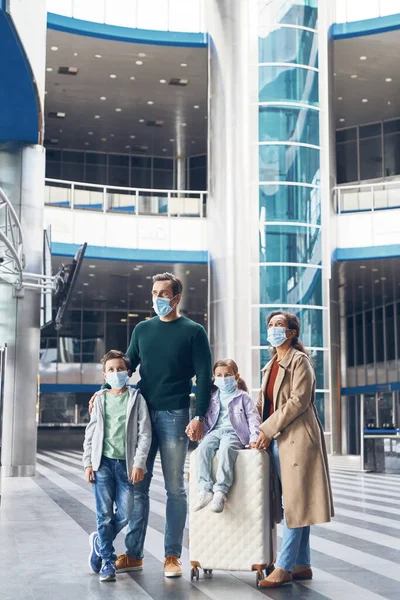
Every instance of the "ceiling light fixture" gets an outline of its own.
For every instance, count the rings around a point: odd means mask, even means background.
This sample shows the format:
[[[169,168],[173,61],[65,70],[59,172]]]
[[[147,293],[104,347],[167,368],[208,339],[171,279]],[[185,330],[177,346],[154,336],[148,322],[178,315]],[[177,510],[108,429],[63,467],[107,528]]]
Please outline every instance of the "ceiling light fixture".
[[[94,118],[96,119],[100,119],[100,115],[95,115]]]
[[[186,123],[182,123],[181,125],[182,127],[186,127],[188,125]]]
[[[134,139],[137,137],[134,135],[130,135],[130,139]]]
[[[169,142],[173,143],[174,141],[175,143],[175,139],[171,138],[170,140],[169,138]]]
[[[367,56],[360,56],[360,60],[364,61],[367,60]]]
[[[167,149],[165,148],[162,149],[163,152],[167,152]]]
[[[143,61],[139,61],[138,59],[135,64],[139,66],[143,65]]]
[[[392,104],[391,101],[388,101],[387,104],[390,105]]]
[[[107,98],[103,96],[101,97],[100,98],[101,101],[105,101],[106,99]]]
[[[95,274],[93,273],[89,273],[89,277],[95,277]]]
[[[51,51],[58,51],[59,48],[56,46],[52,46],[51,49]]]
[[[168,82],[164,79],[160,79],[160,83],[163,84],[167,83]]]
[[[345,118],[340,118],[339,121],[341,122],[345,122]]]
[[[89,287],[89,283],[85,282],[84,281],[83,286],[87,287],[88,285]]]
[[[91,130],[89,133],[88,131],[88,135],[91,135],[89,136],[93,135],[93,133]]]
[[[52,72],[53,70],[53,68],[49,67],[47,67],[46,70],[48,72]]]
[[[76,57],[79,55],[77,54],[79,53],[75,52],[72,54]]]
[[[343,100],[343,97],[340,96],[339,98],[338,96],[338,100],[341,101]]]
[[[97,267],[94,265],[89,265],[89,268],[94,269]]]
[[[198,109],[201,107],[198,105],[194,105],[193,109],[194,107],[194,109]]]
[[[143,123],[146,121],[143,119],[139,119],[138,121],[139,123]]]
[[[352,74],[351,77],[353,79],[355,79],[359,76],[356,74]]]
[[[121,108],[117,108],[116,107],[115,112],[122,112],[122,109]]]
[[[131,147],[128,145],[126,145],[125,148],[128,149]]]
[[[147,103],[148,105],[152,105],[155,103],[152,101],[148,101]]]
[[[134,76],[130,76],[130,80],[133,81],[135,80],[135,77]]]
[[[392,82],[392,78],[389,77],[384,80],[387,82]]]
[[[101,59],[102,57],[102,55],[100,54],[95,54],[95,58],[97,59]]]
[[[117,76],[114,74],[110,74],[109,78],[110,77],[112,79],[116,79]]]
[[[85,146],[89,146],[89,142],[85,142],[84,144]]]
[[[366,269],[368,267],[366,265],[362,265],[358,268],[362,269]]]
[[[181,63],[181,65],[179,66],[183,67],[187,67],[187,63]]]
[[[129,312],[128,317],[133,318],[135,318],[139,317],[139,314],[135,313],[130,313]]]
[[[102,143],[103,142],[106,142],[107,140],[107,138],[101,138]]]
[[[121,318],[120,321],[122,323],[127,323],[127,319],[125,318]]]
[[[138,56],[142,58],[146,57],[146,54],[143,52],[139,53]]]
[[[367,103],[368,101],[368,99],[364,98],[363,100],[362,98],[362,103]]]

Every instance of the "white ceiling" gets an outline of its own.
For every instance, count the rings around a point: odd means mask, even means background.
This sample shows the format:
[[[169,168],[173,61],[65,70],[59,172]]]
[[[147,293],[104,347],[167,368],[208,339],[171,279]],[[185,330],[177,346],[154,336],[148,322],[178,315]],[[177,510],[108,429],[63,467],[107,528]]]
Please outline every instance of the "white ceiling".
[[[186,156],[207,153],[207,49],[199,48],[170,47],[119,42],[47,30],[47,66],[46,79],[45,138],[60,140],[54,147],[122,153],[136,153],[135,147],[147,146],[149,155],[172,156],[176,154],[176,140],[181,138]],[[189,80],[187,87],[175,87],[159,81],[172,78],[185,78]],[[58,74],[59,66],[78,67],[80,72],[75,76]],[[157,128],[147,126],[138,119],[164,121],[164,126]],[[48,118],[48,112],[61,112],[66,114],[64,119]],[[143,65],[137,65],[135,61],[142,61]]]
[[[376,35],[372,35],[335,41],[334,46],[335,96],[336,115],[336,127],[341,128],[395,118],[400,116],[400,77],[399,62],[400,30]],[[393,81],[386,81],[389,77]]]

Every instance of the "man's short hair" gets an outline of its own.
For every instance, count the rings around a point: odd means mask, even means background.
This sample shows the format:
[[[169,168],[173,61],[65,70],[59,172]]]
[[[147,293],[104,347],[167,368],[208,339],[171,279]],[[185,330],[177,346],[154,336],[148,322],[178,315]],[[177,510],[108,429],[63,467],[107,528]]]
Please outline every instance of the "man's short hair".
[[[126,368],[127,371],[131,371],[131,362],[128,356],[127,356],[122,352],[118,350],[111,350],[105,354],[102,359],[101,362],[103,366],[103,371],[105,371],[107,361],[114,359],[121,359],[124,361]]]
[[[172,291],[174,297],[179,294],[182,294],[183,290],[183,286],[182,282],[179,278],[172,274],[167,272],[163,272],[165,273],[153,275],[153,282],[163,281],[167,281],[171,282]]]

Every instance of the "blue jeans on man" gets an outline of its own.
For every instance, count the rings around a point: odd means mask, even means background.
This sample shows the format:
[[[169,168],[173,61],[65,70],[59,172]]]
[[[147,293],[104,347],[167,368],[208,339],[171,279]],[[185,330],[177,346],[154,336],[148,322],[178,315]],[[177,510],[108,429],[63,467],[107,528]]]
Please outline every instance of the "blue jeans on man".
[[[283,522],[283,535],[281,551],[279,558],[276,564],[277,567],[285,570],[291,572],[294,566],[311,567],[310,548],[310,527],[288,528],[284,517]],[[278,448],[278,443],[274,440],[271,444],[275,465],[280,481],[281,479],[281,472]]]
[[[115,557],[115,551],[113,545],[113,541],[121,530],[125,527],[132,513],[134,502],[134,486],[129,481],[126,468],[126,461],[113,459],[103,456],[101,462],[100,468],[96,471],[96,477],[94,485],[94,491],[96,507],[97,530],[99,537],[99,551],[100,555],[103,560],[113,560]],[[114,513],[114,502],[116,506],[116,510]]]
[[[128,556],[135,559],[142,559],[144,554],[144,543],[148,523],[150,506],[149,490],[153,473],[155,459],[158,451],[160,452],[161,464],[167,493],[165,539],[165,556],[175,556],[179,558],[182,552],[183,531],[185,527],[187,511],[187,497],[184,482],[184,472],[188,446],[188,439],[185,430],[189,422],[189,408],[161,411],[150,410],[152,425],[152,443],[147,462],[147,471],[143,480],[134,486],[134,506],[132,515],[129,521],[125,542]]]

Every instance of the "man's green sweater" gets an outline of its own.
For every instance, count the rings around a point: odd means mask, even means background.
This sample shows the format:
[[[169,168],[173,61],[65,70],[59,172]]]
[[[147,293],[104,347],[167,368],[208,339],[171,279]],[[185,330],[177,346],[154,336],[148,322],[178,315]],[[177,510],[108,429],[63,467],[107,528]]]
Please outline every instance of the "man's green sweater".
[[[161,321],[159,317],[155,317],[147,321],[140,322],[134,329],[127,353],[132,363],[132,372],[140,365],[140,375],[141,379],[138,385],[150,409],[157,410],[171,410],[189,407],[189,396],[192,386],[192,378],[196,375],[196,415],[204,417],[209,405],[212,376],[211,353],[207,335],[202,326],[181,315],[177,320],[167,322]]]

